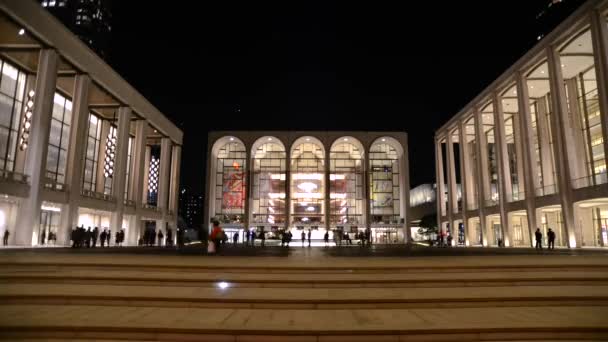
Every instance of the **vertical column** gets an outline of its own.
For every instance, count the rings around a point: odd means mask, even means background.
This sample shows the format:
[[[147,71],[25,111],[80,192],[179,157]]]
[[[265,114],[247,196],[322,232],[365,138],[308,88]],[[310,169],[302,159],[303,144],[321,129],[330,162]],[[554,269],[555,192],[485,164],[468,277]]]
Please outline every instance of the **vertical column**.
[[[408,142],[407,137],[402,143],[403,150],[403,154],[400,161],[400,166],[401,170],[400,175],[401,179],[400,180],[401,188],[400,186],[401,196],[401,205],[402,215],[404,218],[405,239],[405,243],[408,243],[412,241],[410,223],[410,190],[409,161]]]
[[[489,179],[488,156],[487,141],[483,126],[483,119],[482,114],[477,107],[474,107],[476,139],[477,142],[476,147],[477,147],[476,156],[479,180],[478,181],[478,189],[479,215],[482,239],[482,243],[484,247],[488,245],[485,211],[485,205],[487,200],[491,198]]]
[[[542,183],[541,185],[542,189],[541,196],[548,190],[547,186],[556,185],[555,182],[553,166],[551,153],[553,153],[551,149],[550,139],[549,124],[547,120],[547,115],[548,111],[547,104],[547,97],[539,98],[536,103],[536,117],[538,141],[540,153],[541,168],[542,176]],[[555,139],[553,144],[556,144]]]
[[[25,161],[27,153],[27,149],[23,150],[17,147],[15,157],[14,172],[22,174],[25,174],[24,170],[25,166]],[[35,75],[27,75],[26,77],[25,94],[29,94],[30,91],[35,90],[36,79]],[[20,121],[19,129],[22,129],[23,118],[25,114],[25,110],[21,110],[21,112],[16,119]],[[19,134],[18,137],[19,140]]]
[[[442,224],[442,220],[441,220],[445,213],[444,207],[445,203],[444,176],[443,165],[443,161],[441,144],[441,137],[436,137],[435,144],[436,168],[436,190],[437,212],[437,222],[440,234],[443,230]]]
[[[324,202],[325,210],[325,218],[324,216],[327,231],[331,228],[330,219],[330,190],[331,192],[330,185],[330,147],[331,145],[324,144],[324,148],[325,158],[324,162],[325,162],[324,166],[325,188],[325,198]]]
[[[69,244],[72,227],[76,227],[78,215],[78,206],[82,184],[83,170],[83,163],[84,149],[86,144],[89,115],[88,101],[90,84],[90,77],[86,75],[76,75],[74,82],[74,90],[73,94],[71,127],[67,154],[66,167],[66,175],[68,194],[68,202],[61,214],[60,226],[58,234],[59,244]]]
[[[519,194],[523,193],[526,188],[524,182],[523,150],[524,150],[522,143],[522,132],[520,126],[520,121],[521,111],[518,111],[518,113],[513,115],[513,123],[512,121],[513,129],[513,135],[515,142],[516,163],[517,183],[517,190]],[[521,196],[518,195],[518,200],[522,200]]]
[[[578,179],[587,176],[587,170],[584,156],[584,151],[586,150],[583,136],[582,117],[583,116],[579,108],[579,94],[577,81],[578,81],[576,76],[565,81],[569,106],[567,108],[569,111],[568,120],[566,125],[566,129],[572,132],[572,141],[574,150],[577,151],[577,159],[573,167],[576,171],[577,175],[575,179]],[[587,185],[592,185],[594,177],[593,176]],[[589,175],[593,175],[592,171]]]
[[[504,115],[501,101],[499,96],[496,92],[493,97],[494,107],[495,138],[495,143],[497,147],[498,173],[499,199],[499,206],[502,235],[505,247],[511,246],[511,235],[507,211],[506,207],[507,203],[512,197],[512,187],[507,146],[505,136],[506,135]]]
[[[181,154],[181,145],[172,145],[171,162],[171,179],[170,183],[169,206],[169,210],[172,212],[176,219],[177,217],[179,202],[179,192],[180,176]]]
[[[151,146],[147,145],[146,144],[144,158],[143,182],[143,187],[141,188],[142,194],[141,193],[142,199],[142,205],[145,206],[148,202],[149,186],[148,188],[149,182],[149,177],[151,157]],[[160,174],[159,177],[160,179]]]
[[[452,131],[448,128],[446,140],[446,144],[448,179],[448,218],[450,234],[452,237],[452,243],[455,244],[455,233],[456,231],[454,227],[454,213],[458,212],[457,195],[457,191],[455,169],[454,155],[453,148],[453,135]]]
[[[549,47],[547,50],[553,108],[552,125],[552,130],[554,139],[556,172],[559,183],[559,193],[562,209],[565,230],[568,236],[568,247],[574,248],[577,244],[574,232],[574,211],[571,182],[572,176],[577,176],[577,172],[576,168],[577,160],[576,151],[574,147],[572,132],[568,128],[567,124],[569,120],[563,79],[561,71],[561,66],[558,51],[553,47]]]
[[[459,146],[461,185],[462,218],[464,228],[465,242],[465,246],[470,246],[469,232],[467,212],[469,205],[470,190],[469,189],[471,182],[469,178],[469,173],[471,172],[469,169],[469,149],[466,134],[466,126],[464,120],[461,120],[458,125],[459,133]]]
[[[47,155],[54,94],[56,87],[58,56],[55,50],[45,49],[40,51],[35,90],[34,103],[29,140],[27,146],[27,154],[25,164],[25,173],[29,175],[30,183],[30,190],[29,195],[21,204],[20,213],[14,240],[17,245],[32,245],[34,227],[39,224],[41,207],[41,189],[44,183]]]
[[[525,183],[525,197],[530,246],[534,246],[533,232],[537,226],[535,197],[536,195],[535,191],[540,185],[539,181],[534,140],[534,136],[531,118],[528,90],[526,85],[525,76],[519,71],[516,77],[517,86],[519,121],[518,119],[521,136],[521,142],[519,143],[522,147],[522,153],[520,158],[523,164],[523,177],[519,180],[520,184],[522,178]]]
[[[365,217],[365,228],[371,228],[372,219],[371,210],[371,186],[370,182],[371,176],[371,164],[369,158],[369,151],[370,150],[366,151],[368,157],[365,158],[364,175],[364,186],[366,190],[364,191],[365,197],[364,208],[366,216]]]
[[[597,85],[601,124],[603,135],[603,142],[605,154],[604,157],[607,166],[608,164],[608,27],[605,16],[597,9],[594,9],[591,14],[591,26],[594,57],[596,69]]]
[[[111,124],[108,120],[103,120],[100,118],[99,120],[102,126],[101,131],[100,142],[98,148],[97,164],[96,175],[96,182],[95,191],[99,193],[104,193],[105,185],[104,165],[105,155],[105,150],[108,138],[109,133],[111,128]]]
[[[146,145],[146,141],[148,125],[146,120],[138,120],[135,124],[135,136],[133,144],[133,150],[130,174],[131,180],[129,184],[131,188],[129,193],[137,208],[136,213],[134,229],[129,229],[129,242],[137,241],[137,238],[141,231],[142,226],[140,209],[141,209],[143,201],[144,175],[144,170],[148,167],[145,163]]]
[[[284,201],[285,205],[285,219],[284,228],[285,230],[289,229],[290,225],[291,211],[291,153],[287,145],[286,150],[286,162],[285,185],[285,197]]]
[[[112,195],[116,200],[116,210],[112,213],[110,225],[110,230],[116,232],[122,229],[124,206],[124,200],[127,166],[128,151],[131,110],[129,107],[120,107],[118,111],[116,154],[115,153],[113,178]],[[130,226],[128,231],[135,230],[135,227]],[[130,244],[133,241],[126,241]]]
[[[251,149],[246,145],[246,159],[244,164],[245,170],[245,185],[246,189],[245,191],[246,197],[244,202],[244,206],[243,225],[245,229],[250,229],[250,217],[251,205],[250,201],[251,195],[251,165],[252,167]]]
[[[171,154],[172,144],[170,138],[164,136],[161,140],[160,172],[159,175],[159,185],[157,207],[161,209],[164,217],[167,213],[167,205],[169,192],[170,170],[171,158]]]

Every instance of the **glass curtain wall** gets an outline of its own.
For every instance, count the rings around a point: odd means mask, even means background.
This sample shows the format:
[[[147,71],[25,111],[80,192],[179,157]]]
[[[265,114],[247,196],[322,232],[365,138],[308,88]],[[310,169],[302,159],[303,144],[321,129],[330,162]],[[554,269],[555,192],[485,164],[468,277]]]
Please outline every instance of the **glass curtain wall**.
[[[14,167],[21,115],[25,94],[25,87],[27,78],[26,74],[11,64],[1,59],[0,60],[0,156],[0,170],[14,171]]]
[[[215,217],[224,223],[242,223],[244,218],[245,211],[246,191],[246,150],[244,145],[239,142],[231,142],[223,146],[219,151],[216,161],[216,180]]]
[[[324,207],[325,187],[325,159],[323,147],[309,138],[307,138],[307,142],[299,144],[292,149],[291,156],[291,223],[295,225],[317,225],[325,223],[324,215],[326,208]]]
[[[363,198],[363,152],[361,148],[352,143],[348,142],[351,138],[344,138],[341,142],[334,144],[331,149],[330,154],[330,225],[334,227],[346,224],[353,225],[359,225],[364,223],[363,220],[364,205]]]
[[[385,142],[381,142],[373,144],[370,149],[369,156],[370,200],[371,222],[378,224],[398,224],[400,217],[400,183],[399,178],[400,172],[399,155],[396,149],[391,145]]]
[[[283,146],[277,143],[268,142],[258,147],[253,153],[252,180],[251,178],[252,189],[251,193],[252,199],[252,223],[256,224],[275,225],[283,225],[286,221],[285,187],[286,185],[286,152]]]

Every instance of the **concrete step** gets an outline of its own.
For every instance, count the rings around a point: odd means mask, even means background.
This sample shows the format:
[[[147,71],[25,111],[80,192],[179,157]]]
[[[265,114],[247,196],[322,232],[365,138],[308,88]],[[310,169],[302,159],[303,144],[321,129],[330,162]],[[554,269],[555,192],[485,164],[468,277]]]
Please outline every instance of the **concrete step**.
[[[399,341],[427,341],[431,340],[452,341],[489,341],[554,340],[575,339],[600,341],[608,339],[608,329],[605,323],[605,314],[608,310],[608,306],[586,307],[554,307],[468,308],[368,310],[313,310],[161,308],[118,306],[113,307],[77,305],[0,305],[0,338],[16,340],[43,336],[47,338],[74,339],[103,338],[120,340],[225,341]]]
[[[0,289],[0,302],[7,304],[105,305],[110,306],[165,307],[235,308],[318,309],[364,309],[431,308],[465,307],[547,306],[557,304],[564,306],[608,306],[608,286],[524,286],[516,287],[420,288],[403,289],[395,288],[378,288],[374,289],[356,288],[337,289],[333,288],[311,288],[307,289],[289,288],[231,288],[148,286],[140,286],[41,284],[5,284]]]

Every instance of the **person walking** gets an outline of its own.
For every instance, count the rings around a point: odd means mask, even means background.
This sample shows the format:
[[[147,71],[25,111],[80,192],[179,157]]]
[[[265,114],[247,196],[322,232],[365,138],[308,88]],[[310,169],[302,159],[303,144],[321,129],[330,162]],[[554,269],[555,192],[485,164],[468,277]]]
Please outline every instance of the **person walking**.
[[[41,234],[41,245],[44,245],[45,244],[46,236],[46,230],[43,230]]]
[[[254,247],[255,247],[255,244],[256,234],[255,230],[252,230],[251,233],[251,246]]]
[[[221,227],[220,226],[219,221],[213,221],[213,226],[211,234],[209,236],[210,240],[214,245],[216,255],[218,253],[220,249],[220,245],[222,238],[222,234],[223,232]]]
[[[260,233],[261,245],[261,247],[264,247],[265,245],[265,241],[266,237],[265,236],[265,232],[263,228]]]
[[[104,248],[104,244],[105,246],[107,232],[105,228],[102,233],[100,235],[100,242],[101,248]]]
[[[556,234],[555,233],[551,228],[549,228],[547,233],[548,243],[548,249],[550,250],[554,250],[554,243]]]
[[[158,246],[161,247],[163,242],[164,236],[161,229],[159,229],[158,236]]]
[[[245,230],[244,234],[246,239],[246,241],[245,245],[247,246],[249,245],[250,237],[251,237],[250,232],[249,230]]]
[[[233,243],[235,246],[238,242],[239,235],[238,232],[235,232],[233,236]]]
[[[95,248],[97,243],[97,241],[99,237],[99,230],[97,226],[95,226],[93,231],[92,234],[92,247]]]
[[[308,242],[308,247],[311,247],[311,229],[309,229],[307,234]]]
[[[535,237],[536,243],[535,248],[538,249],[542,250],[542,234],[539,228],[538,227],[535,233]]]
[[[88,227],[88,228],[84,235],[85,237],[85,243],[87,248],[90,248],[91,246],[92,236],[92,232],[91,227]]]
[[[6,246],[8,245],[9,234],[10,234],[8,230],[9,229],[6,229],[3,235],[3,245]]]
[[[173,246],[173,234],[172,229],[168,228],[167,229],[167,241],[166,246]]]
[[[327,230],[324,235],[324,243],[326,247],[328,246],[329,242],[329,233]]]
[[[111,230],[109,230],[106,236],[106,239],[107,247],[110,247],[111,235]]]
[[[306,239],[306,234],[304,230],[301,233],[302,248],[303,247],[304,247]]]

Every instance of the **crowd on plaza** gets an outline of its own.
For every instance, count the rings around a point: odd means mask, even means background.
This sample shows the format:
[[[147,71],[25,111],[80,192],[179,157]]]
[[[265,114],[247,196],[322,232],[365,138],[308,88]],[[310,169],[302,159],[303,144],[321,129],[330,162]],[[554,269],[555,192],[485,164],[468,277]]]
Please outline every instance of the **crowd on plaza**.
[[[98,226],[93,228],[89,227],[85,231],[84,225],[74,228],[71,233],[72,248],[80,248],[84,247],[89,248],[94,248],[97,246],[98,240],[101,247],[110,247],[112,237],[112,233],[110,230],[104,229],[100,234]],[[124,228],[119,231],[115,232],[114,236],[115,246],[122,246],[125,236]]]
[[[173,232],[171,228],[166,228],[166,241],[165,238],[165,234],[163,234],[162,229],[159,229],[157,233],[155,229],[146,230],[141,238],[139,239],[138,244],[140,246],[154,246],[158,244],[159,247],[165,245],[163,246],[169,247],[173,246]],[[178,230],[178,243],[181,247],[182,244],[181,242],[182,240],[180,230]]]

